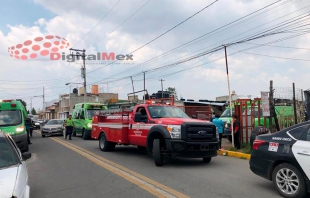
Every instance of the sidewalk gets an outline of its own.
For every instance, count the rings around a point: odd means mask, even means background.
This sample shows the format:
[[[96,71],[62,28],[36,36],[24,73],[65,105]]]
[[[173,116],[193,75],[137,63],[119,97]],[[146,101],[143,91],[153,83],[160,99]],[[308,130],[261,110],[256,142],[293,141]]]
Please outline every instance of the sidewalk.
[[[222,147],[223,149],[218,151],[218,155],[221,155],[234,157],[244,159],[250,159],[251,155],[249,154],[244,153],[236,151],[229,151],[228,149],[232,147],[232,143],[226,138],[228,137],[223,137],[222,140]]]

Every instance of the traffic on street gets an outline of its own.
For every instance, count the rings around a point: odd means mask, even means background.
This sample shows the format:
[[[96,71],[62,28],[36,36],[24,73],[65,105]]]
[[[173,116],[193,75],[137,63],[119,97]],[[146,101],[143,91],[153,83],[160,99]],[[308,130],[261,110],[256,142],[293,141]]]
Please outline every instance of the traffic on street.
[[[87,1],[65,0],[9,0],[0,5],[0,55],[1,59],[0,80],[0,198],[55,198],[122,197],[213,198],[310,198],[310,105],[309,68],[310,0],[198,0],[194,1],[116,0],[95,0]]]
[[[31,197],[35,198],[52,197],[77,197],[161,197],[217,197],[221,198],[232,197],[251,197],[255,198],[268,197],[280,197],[271,182],[265,181],[265,179],[258,177],[251,172],[249,168],[249,161],[225,156],[218,156],[213,159],[212,163],[208,164],[203,163],[201,159],[178,159],[172,158],[167,160],[166,164],[162,167],[155,166],[152,157],[147,155],[146,151],[140,150],[134,146],[116,146],[115,152],[103,152],[98,149],[99,140],[89,140],[85,141],[79,136],[72,138],[72,141],[66,140],[61,136],[42,138],[39,131],[35,131],[32,141],[31,150],[32,158],[27,161],[27,165],[29,176],[29,184],[31,187]]]

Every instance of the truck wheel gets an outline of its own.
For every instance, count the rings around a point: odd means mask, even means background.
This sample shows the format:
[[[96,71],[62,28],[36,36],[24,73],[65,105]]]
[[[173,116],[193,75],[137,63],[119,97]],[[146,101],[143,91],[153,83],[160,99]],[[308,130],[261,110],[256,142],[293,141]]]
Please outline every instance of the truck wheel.
[[[153,144],[153,153],[154,161],[156,166],[162,166],[163,164],[163,157],[161,151],[160,139],[154,139]]]
[[[203,162],[206,163],[210,163],[212,158],[210,157],[205,157],[204,159],[203,157]]]
[[[30,151],[29,150],[29,144],[27,142],[26,147],[23,151],[22,149],[22,153]]]
[[[88,140],[87,133],[86,135],[84,128],[82,131],[82,136],[83,140]]]
[[[76,133],[74,129],[73,127],[73,129],[72,136],[75,137],[76,137]]]
[[[46,135],[42,135],[42,138],[46,137],[44,136]]]
[[[115,143],[107,141],[106,136],[104,133],[102,133],[99,138],[99,147],[101,151],[111,151],[115,149]]]

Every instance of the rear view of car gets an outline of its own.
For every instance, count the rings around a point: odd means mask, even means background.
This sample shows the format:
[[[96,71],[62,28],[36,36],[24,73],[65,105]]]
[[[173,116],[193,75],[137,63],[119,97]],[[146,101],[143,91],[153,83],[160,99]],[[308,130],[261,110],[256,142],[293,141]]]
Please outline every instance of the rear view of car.
[[[274,185],[277,190],[283,197],[290,198],[298,198],[309,197],[308,193],[310,190],[310,180],[309,182],[310,174],[310,122],[303,122],[305,123],[298,124],[273,134],[261,135],[257,137],[253,144],[253,148],[250,161],[250,168],[252,172],[260,176],[273,182]]]

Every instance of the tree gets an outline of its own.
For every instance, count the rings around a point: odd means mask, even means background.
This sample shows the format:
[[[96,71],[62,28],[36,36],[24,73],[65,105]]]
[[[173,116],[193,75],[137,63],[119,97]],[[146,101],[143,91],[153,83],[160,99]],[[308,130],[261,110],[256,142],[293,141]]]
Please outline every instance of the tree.
[[[33,108],[32,107],[31,114],[33,115],[37,115],[37,113],[35,109]]]
[[[165,90],[171,95],[174,95],[175,100],[178,100],[178,97],[176,89],[173,87],[169,87]]]

